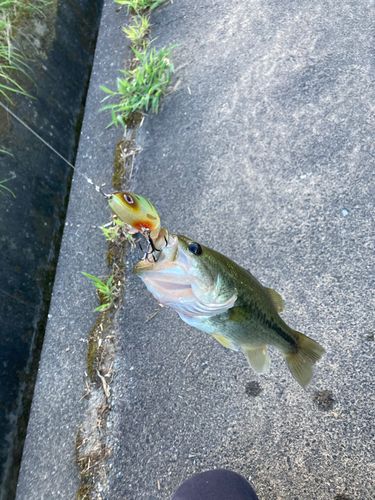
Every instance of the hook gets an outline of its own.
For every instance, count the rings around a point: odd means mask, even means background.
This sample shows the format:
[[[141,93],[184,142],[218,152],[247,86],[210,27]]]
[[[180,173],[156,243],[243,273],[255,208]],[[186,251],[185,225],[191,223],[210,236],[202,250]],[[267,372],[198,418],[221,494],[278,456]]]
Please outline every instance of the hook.
[[[139,244],[140,249],[143,253],[141,260],[146,260],[151,263],[153,262],[149,259],[150,254],[152,256],[154,263],[157,262],[157,252],[161,253],[164,247],[160,249],[156,248],[156,247],[151,236],[151,232],[149,229],[143,228],[142,230],[142,234],[144,235],[147,240],[147,248],[145,251],[142,247],[140,243]],[[166,244],[165,246],[167,246],[168,242],[165,236],[164,235],[164,239]],[[151,251],[149,251],[150,249],[151,247]]]

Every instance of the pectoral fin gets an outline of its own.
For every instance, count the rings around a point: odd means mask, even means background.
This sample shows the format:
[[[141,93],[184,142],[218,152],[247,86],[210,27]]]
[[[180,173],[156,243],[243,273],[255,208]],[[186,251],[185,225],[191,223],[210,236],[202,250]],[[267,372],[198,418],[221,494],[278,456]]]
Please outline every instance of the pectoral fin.
[[[213,334],[213,337],[225,347],[236,351],[239,349],[234,345],[233,345],[231,341],[222,336],[218,334]]]
[[[266,345],[260,345],[262,346],[250,347],[241,347],[242,350],[250,365],[254,370],[255,372],[260,373],[268,373],[270,366],[270,359],[268,354]]]
[[[284,311],[284,307],[283,300],[280,294],[279,294],[275,291],[272,289],[265,287],[265,288],[269,294],[274,305],[278,313]]]

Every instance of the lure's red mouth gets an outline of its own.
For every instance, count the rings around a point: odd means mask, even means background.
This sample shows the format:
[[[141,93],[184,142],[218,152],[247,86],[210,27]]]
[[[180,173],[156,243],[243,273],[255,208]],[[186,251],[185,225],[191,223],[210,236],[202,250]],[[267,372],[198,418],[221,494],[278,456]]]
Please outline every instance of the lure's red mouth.
[[[134,224],[133,225],[134,229],[135,228],[142,233],[145,230],[149,230],[150,232],[154,229],[153,228],[151,225],[144,221],[141,221]]]

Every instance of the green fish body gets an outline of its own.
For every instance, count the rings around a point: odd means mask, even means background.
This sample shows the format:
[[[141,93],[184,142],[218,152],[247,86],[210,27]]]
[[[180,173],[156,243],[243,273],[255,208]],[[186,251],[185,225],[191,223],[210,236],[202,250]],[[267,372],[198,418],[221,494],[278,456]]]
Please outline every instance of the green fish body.
[[[278,314],[284,308],[282,299],[278,293],[265,287],[249,272],[225,256],[182,235],[174,236],[169,235],[169,240],[156,262],[141,261],[134,268],[134,272],[139,275],[151,292],[159,302],[176,310],[185,322],[213,336],[226,347],[235,350],[242,350],[252,368],[259,373],[265,373],[269,370],[270,362],[266,346],[270,345],[278,349],[283,355],[293,376],[302,387],[306,388],[313,378],[313,366],[326,352],[317,342],[289,327]]]

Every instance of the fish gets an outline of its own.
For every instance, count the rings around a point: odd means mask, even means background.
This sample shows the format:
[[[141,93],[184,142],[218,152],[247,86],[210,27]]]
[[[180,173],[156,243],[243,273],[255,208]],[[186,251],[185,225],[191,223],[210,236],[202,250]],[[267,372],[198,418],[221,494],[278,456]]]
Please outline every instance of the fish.
[[[262,285],[250,272],[222,254],[183,235],[172,235],[164,228],[160,227],[156,237],[162,232],[165,242],[156,260],[143,259],[134,266],[133,271],[143,282],[159,303],[175,310],[184,322],[210,335],[227,348],[236,351],[242,351],[250,365],[256,373],[267,373],[270,368],[270,359],[267,349],[267,345],[274,347],[282,354],[291,373],[300,386],[306,389],[312,381],[314,364],[321,359],[325,352],[324,348],[314,340],[288,326],[278,314],[284,310],[283,299],[277,292]],[[126,211],[120,212],[126,221],[130,220]]]

